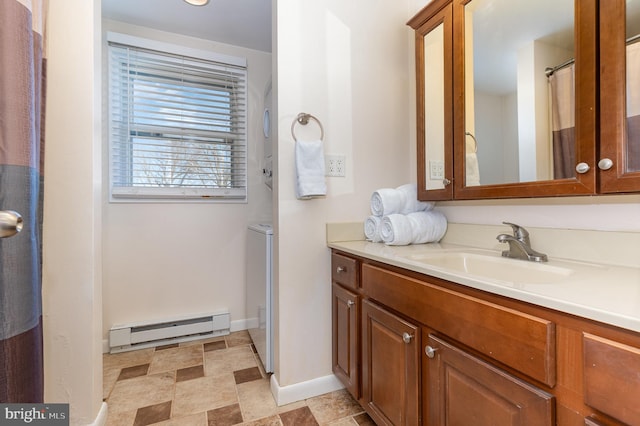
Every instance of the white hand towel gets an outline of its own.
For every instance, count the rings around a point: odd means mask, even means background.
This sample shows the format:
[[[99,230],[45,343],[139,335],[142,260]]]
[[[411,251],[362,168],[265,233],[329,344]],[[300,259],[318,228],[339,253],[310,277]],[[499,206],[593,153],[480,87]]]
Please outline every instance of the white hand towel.
[[[412,237],[412,244],[420,244],[440,241],[445,235],[447,228],[447,219],[441,212],[435,211],[429,211],[427,212],[416,212],[408,214],[407,217],[411,222],[413,239]]]
[[[382,242],[381,232],[382,218],[377,216],[371,215],[365,220],[364,227],[365,236],[368,241],[375,242]]]
[[[296,195],[298,199],[308,199],[313,197],[326,195],[325,169],[323,147],[322,141],[297,141],[295,145],[296,190]]]
[[[480,185],[480,177],[478,159],[476,153],[466,153],[466,161],[465,163],[466,167],[465,182],[465,186],[476,186]]]
[[[426,211],[430,210],[434,207],[435,203],[429,202],[422,202],[417,200],[417,186],[414,184],[406,184],[394,189],[390,188],[379,189],[372,194],[371,201],[371,211],[374,216],[384,216],[397,213],[406,214],[417,211]]]
[[[388,245],[406,245],[411,244],[413,237],[413,232],[411,222],[407,216],[399,214],[392,214],[382,217],[381,235],[383,242]]]

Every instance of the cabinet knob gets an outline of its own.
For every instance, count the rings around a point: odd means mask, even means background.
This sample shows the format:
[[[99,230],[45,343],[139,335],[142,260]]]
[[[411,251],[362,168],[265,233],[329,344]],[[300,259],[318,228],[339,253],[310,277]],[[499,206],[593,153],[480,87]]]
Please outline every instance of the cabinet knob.
[[[442,182],[444,186],[449,186],[447,185],[451,184],[451,180],[450,180],[446,178],[444,178]]]
[[[336,269],[336,272],[339,273],[346,272],[346,267],[340,266],[339,265]]]
[[[347,306],[350,308],[354,306],[355,304],[355,302],[351,300],[348,300],[347,302]]]
[[[611,159],[607,158],[602,158],[598,163],[598,165],[599,169],[604,170],[608,170],[613,166],[613,162]]]
[[[590,166],[586,163],[584,162],[580,162],[582,163],[577,164],[575,169],[577,173],[583,174],[589,171],[590,170]]]
[[[425,354],[426,354],[428,358],[434,358],[435,354],[435,352],[438,350],[428,345],[425,348]]]
[[[409,343],[411,342],[413,336],[410,334],[406,332],[404,332],[402,336],[402,338],[403,342],[408,344]]]

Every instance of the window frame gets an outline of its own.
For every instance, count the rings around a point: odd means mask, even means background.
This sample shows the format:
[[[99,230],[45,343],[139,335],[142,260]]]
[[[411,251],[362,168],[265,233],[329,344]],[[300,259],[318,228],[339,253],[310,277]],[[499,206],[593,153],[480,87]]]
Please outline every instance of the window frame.
[[[108,62],[107,67],[108,85],[108,140],[109,202],[117,203],[124,202],[134,203],[155,202],[195,202],[248,203],[248,100],[248,71],[246,58],[237,57],[143,38],[114,32],[107,32],[107,42]],[[245,99],[238,125],[243,131],[239,138],[234,138],[233,144],[241,148],[240,152],[244,157],[239,163],[240,179],[245,182],[241,187],[237,188],[214,187],[200,188],[193,186],[172,186],[168,187],[156,186],[132,186],[115,187],[114,169],[119,166],[114,165],[114,160],[116,145],[122,146],[125,142],[117,141],[114,132],[114,124],[111,91],[112,84],[111,43],[145,50],[156,51],[160,54],[179,56],[189,59],[211,61],[221,65],[240,68],[244,78],[244,93]],[[135,133],[129,133],[128,137],[133,138]],[[165,138],[168,132],[164,132],[161,137]],[[232,175],[234,169],[230,168]]]

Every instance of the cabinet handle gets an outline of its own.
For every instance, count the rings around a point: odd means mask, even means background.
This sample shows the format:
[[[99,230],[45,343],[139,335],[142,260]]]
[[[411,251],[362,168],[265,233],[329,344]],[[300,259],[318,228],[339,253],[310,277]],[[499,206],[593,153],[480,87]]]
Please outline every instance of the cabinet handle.
[[[339,273],[346,272],[346,267],[340,266],[339,265],[336,269],[336,272]]]
[[[590,170],[590,166],[586,163],[584,162],[580,162],[582,163],[577,164],[575,169],[577,173],[583,174],[589,171]]]
[[[437,350],[437,348],[434,348],[428,345],[428,346],[425,347],[425,354],[426,354],[428,358],[434,358],[435,354],[435,353]]]
[[[350,308],[354,306],[355,304],[355,302],[351,300],[348,300],[347,303],[348,308]]]
[[[599,169],[604,170],[608,170],[613,166],[613,162],[611,159],[607,158],[602,158],[598,163],[598,165]]]
[[[403,342],[408,344],[409,343],[411,342],[413,336],[410,334],[406,332],[404,332],[402,336],[402,338]]]
[[[447,185],[451,184],[451,180],[450,180],[446,178],[444,178],[442,182],[444,186],[449,186]]]

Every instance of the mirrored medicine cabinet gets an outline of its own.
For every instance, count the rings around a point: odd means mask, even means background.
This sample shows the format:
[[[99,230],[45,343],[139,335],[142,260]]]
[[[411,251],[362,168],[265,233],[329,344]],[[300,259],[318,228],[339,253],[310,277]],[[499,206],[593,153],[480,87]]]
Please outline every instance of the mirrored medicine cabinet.
[[[442,200],[585,195],[640,192],[640,41],[640,0],[523,0],[433,0],[407,23],[415,30],[418,187],[420,200]]]

